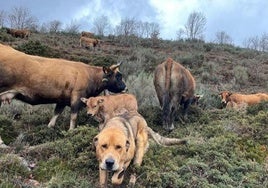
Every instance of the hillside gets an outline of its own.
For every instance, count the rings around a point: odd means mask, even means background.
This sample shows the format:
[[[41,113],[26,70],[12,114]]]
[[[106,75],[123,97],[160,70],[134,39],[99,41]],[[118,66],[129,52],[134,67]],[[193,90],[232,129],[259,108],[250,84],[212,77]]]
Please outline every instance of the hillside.
[[[268,53],[259,52],[227,45],[220,45],[198,41],[171,41],[144,39],[133,37],[116,37],[112,36],[101,38],[102,42],[101,47],[95,51],[79,47],[79,35],[71,35],[66,33],[52,34],[33,33],[28,40],[10,37],[5,31],[0,30],[0,42],[6,44],[26,53],[49,57],[62,58],[100,66],[123,61],[121,71],[129,89],[138,99],[139,111],[145,118],[149,126],[162,135],[181,138],[187,138],[189,142],[186,146],[161,147],[151,142],[138,175],[137,187],[231,187],[268,187],[268,103],[264,103],[238,111],[224,109],[220,104],[219,92],[225,90],[245,93],[268,92]],[[93,137],[97,134],[97,123],[87,115],[85,110],[81,111],[78,118],[78,128],[72,131],[67,131],[69,127],[69,109],[67,108],[57,122],[55,129],[46,128],[53,111],[53,105],[44,105],[32,106],[15,100],[9,105],[2,105],[0,109],[0,135],[9,148],[0,148],[0,187],[34,187],[33,183],[39,182],[39,187],[96,187],[98,183],[98,167],[92,142]],[[178,116],[175,130],[170,133],[166,133],[161,126],[161,111],[156,96],[153,84],[153,71],[156,65],[169,57],[180,62],[191,71],[197,82],[197,88],[196,93],[204,95],[198,106],[191,106],[187,120],[183,123]],[[126,173],[125,183],[127,182],[131,168]]]

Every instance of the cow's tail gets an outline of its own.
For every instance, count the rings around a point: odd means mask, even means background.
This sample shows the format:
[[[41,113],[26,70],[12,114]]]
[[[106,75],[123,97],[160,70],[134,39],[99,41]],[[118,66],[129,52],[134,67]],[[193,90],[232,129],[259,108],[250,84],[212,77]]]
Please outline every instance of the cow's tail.
[[[171,71],[173,63],[173,60],[170,58],[168,58],[165,65],[165,74],[166,72],[165,79],[165,88],[164,90],[165,92],[163,96],[163,115],[164,117],[162,118],[167,118],[170,110],[170,92],[171,76]]]
[[[157,144],[164,146],[178,145],[187,144],[187,140],[183,139],[174,138],[170,138],[162,136],[159,134],[155,132],[149,127],[147,127],[147,130],[149,134]]]

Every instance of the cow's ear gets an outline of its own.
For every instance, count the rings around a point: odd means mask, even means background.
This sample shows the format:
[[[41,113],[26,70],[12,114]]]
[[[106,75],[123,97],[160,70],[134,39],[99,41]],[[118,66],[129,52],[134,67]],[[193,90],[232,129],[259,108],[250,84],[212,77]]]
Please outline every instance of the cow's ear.
[[[98,145],[98,137],[96,135],[93,139],[93,143],[95,147]]]
[[[104,66],[103,68],[103,72],[106,74],[109,74],[107,73],[111,72],[110,68]]]
[[[105,102],[104,101],[103,97],[102,99],[101,97],[98,101],[98,104]]]
[[[83,98],[80,98],[81,101],[86,104],[88,100],[88,99],[81,97]]]
[[[128,139],[126,142],[126,150],[127,152],[130,146],[130,143]]]
[[[231,96],[232,94],[232,92],[228,92],[228,96]]]

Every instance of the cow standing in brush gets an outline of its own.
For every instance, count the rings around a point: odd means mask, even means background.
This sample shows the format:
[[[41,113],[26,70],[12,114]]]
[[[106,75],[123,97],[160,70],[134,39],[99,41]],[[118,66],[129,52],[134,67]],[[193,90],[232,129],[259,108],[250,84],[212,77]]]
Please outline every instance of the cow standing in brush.
[[[120,63],[109,67],[104,67],[92,66],[79,62],[75,62],[61,59],[51,58],[47,58],[25,54],[5,45],[0,44],[0,103],[10,103],[13,98],[27,103],[32,105],[56,103],[54,115],[47,126],[52,127],[55,125],[57,117],[61,114],[66,106],[71,106],[71,117],[69,130],[75,128],[75,124],[78,112],[84,105],[80,98],[84,97],[88,98],[92,96],[96,96],[106,89],[115,93],[121,92],[125,90],[126,86],[122,79],[122,75],[119,70]]]
[[[173,124],[176,112],[177,112],[180,105],[183,106],[183,117],[186,115],[188,106],[192,103],[195,98],[194,94],[195,90],[195,81],[193,77],[189,71],[179,63],[175,62],[173,59],[169,58],[167,60],[157,66],[154,73],[154,84],[158,99],[162,108],[162,115],[163,125],[166,130],[170,131],[174,129],[174,124]]]

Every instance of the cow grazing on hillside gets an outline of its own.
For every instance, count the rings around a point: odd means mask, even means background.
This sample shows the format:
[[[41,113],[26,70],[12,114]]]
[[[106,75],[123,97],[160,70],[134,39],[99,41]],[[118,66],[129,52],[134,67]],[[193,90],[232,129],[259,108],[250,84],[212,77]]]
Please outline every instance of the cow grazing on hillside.
[[[126,86],[122,79],[122,75],[119,70],[120,64],[114,65],[107,67],[90,66],[80,62],[75,62],[61,59],[51,58],[47,58],[25,54],[5,45],[0,44],[0,104],[5,101],[9,103],[14,98],[33,105],[42,104],[56,103],[54,115],[48,125],[49,127],[53,127],[59,114],[64,110],[65,106],[71,106],[71,114],[70,129],[74,129],[77,116],[77,114],[80,109],[84,105],[80,99],[82,97],[86,97],[86,98],[99,95],[103,90],[107,89],[112,92],[117,93],[125,90]]]
[[[195,98],[194,94],[195,88],[195,81],[193,77],[189,71],[180,64],[176,62],[173,59],[169,58],[167,60],[157,66],[154,73],[154,84],[158,99],[162,108],[162,112],[163,124],[164,128],[169,131],[174,129],[173,123],[175,114],[177,111],[179,106],[182,105],[183,107],[183,116],[185,116],[187,111],[188,106],[192,103]]]
[[[260,102],[264,101],[268,101],[268,94],[266,93],[247,94],[233,93],[228,91],[224,91],[219,94],[220,95],[222,104],[226,106],[228,108],[234,108],[236,109],[243,106],[249,106],[260,103]]]
[[[25,29],[10,29],[8,28],[6,29],[8,34],[10,34],[14,37],[24,38],[28,39],[28,38],[30,35],[30,31]]]
[[[80,37],[80,47],[84,47],[89,48],[95,50],[96,46],[100,46],[100,41],[97,39],[85,37]]]
[[[117,115],[122,114],[126,112],[137,112],[138,108],[137,100],[135,96],[131,94],[117,94],[113,95],[109,95],[103,96],[91,97],[87,99],[85,98],[81,98],[81,99],[87,106],[87,114],[90,115],[96,119],[100,124],[99,128],[100,130],[104,127],[101,126],[108,120]]]
[[[85,37],[92,38],[94,37],[94,33],[85,31],[82,31],[81,33],[81,37]]]

